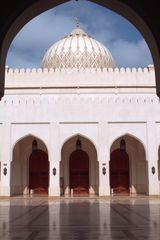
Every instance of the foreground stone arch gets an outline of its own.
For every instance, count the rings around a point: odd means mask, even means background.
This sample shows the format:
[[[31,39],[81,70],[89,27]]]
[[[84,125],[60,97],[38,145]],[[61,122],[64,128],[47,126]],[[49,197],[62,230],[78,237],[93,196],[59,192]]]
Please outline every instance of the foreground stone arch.
[[[159,32],[160,24],[157,20],[159,15],[158,6],[154,5],[150,6],[150,2],[136,2],[117,0],[112,1],[98,0],[91,0],[94,2],[102,6],[110,9],[116,12],[124,17],[130,21],[140,31],[147,43],[151,51],[155,67],[155,68],[157,95],[160,96],[160,84],[158,80],[160,77],[160,53]],[[1,8],[1,13],[2,19],[0,27],[0,90],[0,99],[4,94],[4,84],[5,80],[4,75],[6,55],[11,42],[15,36],[26,23],[39,14],[51,8],[68,1],[64,0],[54,0],[56,1],[48,0],[45,1],[41,0],[33,0],[28,2],[24,1],[16,0],[13,5],[8,1],[3,1],[3,8]],[[153,11],[149,11],[152,7]]]

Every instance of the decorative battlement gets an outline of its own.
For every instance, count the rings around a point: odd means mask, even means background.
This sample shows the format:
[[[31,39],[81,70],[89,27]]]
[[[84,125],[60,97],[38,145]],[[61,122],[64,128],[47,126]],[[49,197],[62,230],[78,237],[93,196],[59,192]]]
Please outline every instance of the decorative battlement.
[[[14,68],[8,68],[10,67],[6,66],[6,73],[11,74],[24,74],[30,73],[28,74],[43,73],[49,73],[47,74],[58,73],[95,73],[118,72],[122,73],[126,72],[131,73],[140,72],[138,73],[146,72],[150,72],[154,71],[154,65],[148,65],[147,67],[141,68],[142,67],[136,68],[128,68],[130,67],[123,68],[125,67],[117,68],[103,68],[102,71],[99,67],[99,69],[93,69],[95,68],[89,69],[79,69],[75,68],[69,69],[55,69],[49,68],[51,69],[43,68],[19,68],[21,69],[17,68],[13,69]]]
[[[36,68],[30,69],[14,69],[6,68],[6,83],[5,88],[24,88],[22,89],[29,88],[62,88],[69,87],[73,88],[82,87],[86,88],[107,87],[134,87],[142,86],[146,87],[150,86],[155,87],[155,73],[153,65],[149,65],[148,67],[142,68],[108,68],[102,70],[98,69],[79,69],[81,70],[73,69],[66,69],[58,70],[54,71],[54,69],[40,69],[42,68],[34,69]]]

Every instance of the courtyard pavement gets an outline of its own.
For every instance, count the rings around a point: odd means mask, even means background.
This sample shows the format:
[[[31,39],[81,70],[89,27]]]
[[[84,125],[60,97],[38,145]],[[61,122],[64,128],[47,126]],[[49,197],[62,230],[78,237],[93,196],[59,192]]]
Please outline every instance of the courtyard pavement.
[[[132,240],[139,240],[143,239],[148,240],[160,240],[160,197],[156,197],[152,198],[140,196],[138,197],[130,197],[124,196],[120,197],[96,198],[57,198],[39,197],[22,197],[0,198],[0,240],[50,240],[50,239],[57,240],[73,240],[71,239],[80,240],[96,240],[111,240],[125,239]]]

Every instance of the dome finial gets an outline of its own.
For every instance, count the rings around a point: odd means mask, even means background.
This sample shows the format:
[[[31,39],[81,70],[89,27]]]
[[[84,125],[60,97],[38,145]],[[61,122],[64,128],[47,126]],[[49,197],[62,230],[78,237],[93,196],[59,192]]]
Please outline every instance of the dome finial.
[[[77,17],[75,17],[76,24],[76,28],[79,28],[79,21]]]

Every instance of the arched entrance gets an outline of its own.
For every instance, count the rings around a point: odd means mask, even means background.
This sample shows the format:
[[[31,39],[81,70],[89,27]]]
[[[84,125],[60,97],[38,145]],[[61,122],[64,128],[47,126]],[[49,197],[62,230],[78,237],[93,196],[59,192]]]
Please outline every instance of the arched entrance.
[[[89,159],[88,155],[85,151],[81,150],[76,150],[71,153],[69,162],[70,176],[70,189],[73,189],[73,193],[76,194],[88,194],[89,192]]]
[[[120,194],[126,193],[135,194],[148,194],[148,163],[146,159],[146,155],[144,146],[143,145],[141,141],[132,135],[128,134],[125,134],[114,141],[111,147],[110,156],[110,183],[111,193],[113,188],[113,193]],[[125,143],[126,144],[122,145],[121,146],[122,140],[123,139]]]
[[[97,153],[96,149],[94,145],[90,140],[85,137],[81,135],[75,135],[68,139],[63,145],[61,153],[60,172],[60,177],[61,195],[70,196],[71,193],[78,194],[88,194],[93,196],[98,194],[99,188],[99,163],[97,160]],[[81,143],[78,146],[77,143]],[[79,139],[79,141],[76,140]]]
[[[129,179],[129,157],[127,153],[126,152],[119,149],[115,149],[111,154],[110,167],[110,186],[112,190],[113,188],[113,193],[129,193],[129,184],[130,186]]]
[[[48,158],[47,154],[43,151],[39,149],[31,153],[29,160],[29,189],[34,189],[34,192],[37,194],[46,194],[48,193],[49,181],[49,165]]]
[[[32,135],[28,135],[17,141],[13,149],[13,152],[11,166],[11,179],[10,183],[11,187],[11,195],[20,195],[27,194],[31,193],[30,189],[34,189],[39,187],[39,181],[40,183],[40,187],[42,187],[41,191],[37,192],[37,188],[35,192],[40,193],[47,193],[48,191],[48,186],[49,172],[48,151],[46,146],[43,141],[38,138]],[[37,142],[36,148],[33,148],[33,143],[36,138],[36,144]],[[44,180],[45,184],[41,182],[43,182]],[[41,173],[41,178],[40,176]]]

